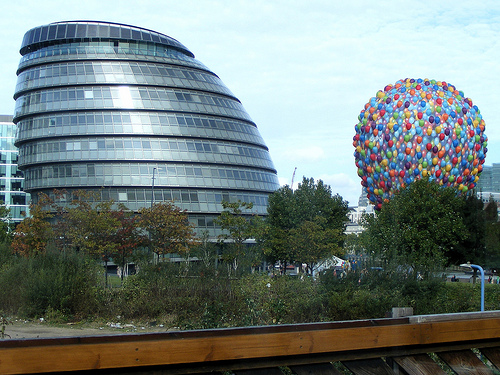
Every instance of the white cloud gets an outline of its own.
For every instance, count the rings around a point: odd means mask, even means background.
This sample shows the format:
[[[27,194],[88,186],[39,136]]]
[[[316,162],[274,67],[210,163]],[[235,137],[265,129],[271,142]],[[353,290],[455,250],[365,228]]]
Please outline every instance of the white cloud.
[[[323,149],[319,146],[311,145],[313,146],[299,148],[289,149],[284,150],[282,156],[291,162],[296,161],[305,162],[318,161],[325,158],[325,153]]]
[[[354,180],[351,175],[343,173],[339,173],[335,174],[320,174],[317,178],[322,180],[332,188],[332,194],[338,194],[343,197],[343,199],[349,202],[349,205],[357,205],[359,197],[362,191],[360,183],[358,179]]]

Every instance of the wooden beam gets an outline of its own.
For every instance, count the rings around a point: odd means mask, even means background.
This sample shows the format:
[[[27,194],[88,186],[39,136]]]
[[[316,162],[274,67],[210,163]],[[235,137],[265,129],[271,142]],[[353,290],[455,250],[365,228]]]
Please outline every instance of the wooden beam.
[[[342,373],[335,368],[331,363],[321,363],[319,364],[314,364],[294,366],[289,367],[294,375],[342,375]]]
[[[476,374],[481,375],[494,375],[494,372],[489,368],[470,350],[462,350],[460,351],[443,352],[438,354],[441,359],[454,371],[459,375],[472,375]]]
[[[353,361],[347,361],[341,362],[355,375],[394,375],[394,373],[390,367],[380,358],[376,358],[372,359]]]
[[[222,330],[193,331],[158,334],[83,337],[75,339],[9,340],[0,342],[0,374],[37,373],[127,368],[154,366],[190,365],[237,361],[249,361],[268,360],[274,358],[304,358],[310,355],[332,355],[336,353],[354,353],[369,350],[388,351],[404,347],[413,347],[435,345],[442,345],[480,340],[498,340],[500,336],[500,312],[496,318],[428,322],[411,324],[406,320],[397,324],[384,319],[371,321],[369,326],[364,322],[358,322],[322,325],[300,325]]]
[[[243,370],[239,370],[235,371],[234,372],[235,375],[283,375],[283,372],[278,368],[265,368],[261,369]]]
[[[396,357],[391,358],[409,375],[446,375],[446,372],[435,362],[426,354],[421,354],[419,355],[406,356]]]
[[[497,371],[500,371],[500,347],[495,347],[497,348],[481,348],[481,353],[486,356],[487,359],[496,367]]]

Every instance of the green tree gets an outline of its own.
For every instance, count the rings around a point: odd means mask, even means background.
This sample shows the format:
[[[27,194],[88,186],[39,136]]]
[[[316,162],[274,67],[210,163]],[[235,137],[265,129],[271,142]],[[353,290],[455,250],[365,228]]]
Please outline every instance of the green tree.
[[[120,221],[115,217],[113,206],[115,201],[100,201],[98,195],[90,192],[80,190],[72,193],[72,202],[68,205],[55,205],[58,215],[57,226],[57,236],[60,241],[60,249],[64,252],[66,245],[78,251],[82,251],[90,255],[96,256],[107,262],[115,253],[117,246],[115,240],[115,236],[120,227]]]
[[[363,233],[359,234],[355,233],[351,233],[346,235],[344,243],[344,252],[348,254],[362,254],[366,251],[364,247],[363,248],[363,243],[361,238]]]
[[[417,272],[426,273],[444,266],[447,261],[447,256],[469,237],[468,229],[464,222],[464,209],[466,202],[465,197],[459,196],[455,188],[443,187],[427,179],[422,179],[414,182],[396,194],[392,199],[382,205],[382,209],[374,216],[365,216],[365,224],[364,247],[387,262],[405,266]]]
[[[10,221],[10,210],[4,205],[0,201],[0,243],[4,243],[9,242],[12,240],[13,230],[13,225]]]
[[[448,249],[445,253],[447,263],[457,265],[468,262],[479,264],[484,264],[487,259],[485,244],[487,224],[485,216],[484,203],[474,194],[468,194],[464,199],[461,214],[467,235],[452,249]]]
[[[199,259],[204,270],[215,270],[217,266],[218,260],[218,252],[216,244],[214,242],[210,241],[210,237],[208,231],[204,230],[199,238],[199,242],[198,246],[194,247],[193,252],[193,256],[195,256]]]
[[[222,256],[224,261],[231,265],[234,272],[237,272],[240,262],[244,259],[248,260],[252,267],[261,262],[262,258],[259,254],[259,248],[254,246],[250,247],[244,241],[255,238],[260,224],[261,218],[248,212],[253,208],[253,203],[242,202],[238,200],[237,202],[222,202],[223,210],[218,218],[213,221],[220,226],[222,233],[218,236],[219,244],[222,246],[223,252]]]
[[[182,210],[171,202],[159,202],[150,207],[141,208],[139,211],[139,226],[149,234],[147,244],[152,252],[156,254],[158,258],[166,254],[178,254],[187,258],[192,247],[198,244],[195,234],[193,225],[189,222],[186,210]]]
[[[500,223],[498,220],[498,207],[491,197],[489,201],[485,208],[485,223],[486,232],[485,237],[486,237],[485,241],[486,253],[482,264],[489,267],[496,268],[500,267]]]
[[[25,218],[22,222],[18,224],[13,235],[13,240],[11,245],[13,252],[26,257],[31,257],[36,255],[45,253],[48,245],[54,238],[54,231],[49,221],[53,216],[49,208],[53,202],[46,194],[40,193],[38,196],[38,201],[35,205],[32,201],[30,204],[30,216]]]
[[[268,215],[266,222],[267,227],[264,237],[264,250],[266,255],[272,262],[279,261],[285,265],[289,263],[306,263],[308,272],[312,272],[316,263],[332,256],[343,256],[344,233],[348,217],[348,204],[338,194],[333,195],[330,186],[324,184],[322,180],[315,182],[313,178],[304,178],[295,191],[288,186],[282,187],[269,196]]]
[[[134,255],[134,251],[147,244],[147,237],[139,227],[139,216],[128,210],[121,204],[118,209],[111,212],[111,216],[118,220],[119,226],[112,236],[112,240],[116,246],[113,256],[114,262],[122,269],[121,278],[123,282],[125,268],[127,263],[131,261]]]

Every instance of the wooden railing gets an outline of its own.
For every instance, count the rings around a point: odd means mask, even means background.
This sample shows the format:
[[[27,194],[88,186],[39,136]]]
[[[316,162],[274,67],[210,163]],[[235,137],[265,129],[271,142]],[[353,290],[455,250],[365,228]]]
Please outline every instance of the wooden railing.
[[[296,374],[341,374],[338,368],[347,369],[355,374],[445,374],[450,368],[459,374],[500,374],[500,311],[438,315],[416,316],[401,318],[240,328],[141,334],[12,340],[0,340],[0,374],[27,374],[64,372],[68,371],[103,374],[148,374],[190,374],[228,371],[235,374],[280,374],[286,372]]]

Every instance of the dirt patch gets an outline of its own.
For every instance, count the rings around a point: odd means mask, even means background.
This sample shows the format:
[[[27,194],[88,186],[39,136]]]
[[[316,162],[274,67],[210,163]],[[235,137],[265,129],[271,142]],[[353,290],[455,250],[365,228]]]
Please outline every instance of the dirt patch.
[[[132,333],[165,332],[168,330],[160,326],[153,327],[145,325],[124,324],[116,323],[96,324],[98,323],[88,323],[82,324],[76,323],[53,325],[43,322],[36,322],[17,320],[5,326],[5,339],[27,339],[40,338],[63,337],[91,336],[100,335],[114,335]]]

